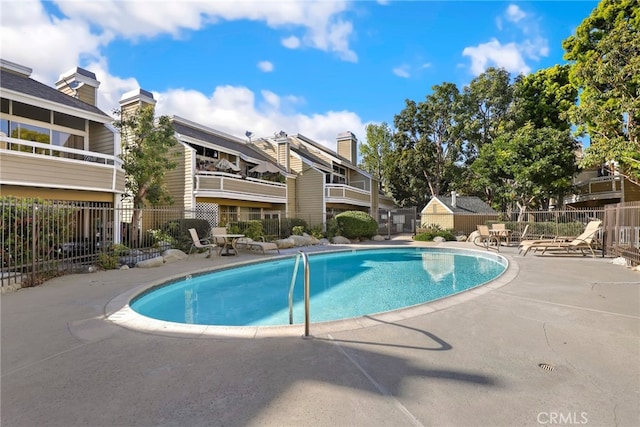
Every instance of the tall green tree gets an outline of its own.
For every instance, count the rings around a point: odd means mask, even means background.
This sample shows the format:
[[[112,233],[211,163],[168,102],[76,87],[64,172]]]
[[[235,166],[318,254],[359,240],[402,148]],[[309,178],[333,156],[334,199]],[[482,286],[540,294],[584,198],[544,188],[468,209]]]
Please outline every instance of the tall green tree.
[[[386,191],[388,190],[388,177],[389,165],[391,161],[391,154],[393,150],[393,132],[385,121],[379,124],[370,123],[366,127],[366,142],[360,145],[361,163],[361,168],[367,171],[380,183],[382,188]]]
[[[535,128],[549,127],[559,130],[566,130],[572,128],[568,113],[576,103],[578,91],[571,83],[569,79],[570,66],[566,65],[556,65],[549,68],[540,70],[525,76],[521,75],[516,78],[513,87],[513,101],[509,110],[509,117],[511,124],[511,130],[517,129],[530,122]]]
[[[527,209],[533,206],[546,208],[550,198],[562,194],[571,187],[572,177],[576,170],[576,163],[575,151],[578,145],[570,130],[550,127],[537,128],[529,121],[526,125],[512,132],[504,132],[495,139],[493,143],[484,145],[472,167],[478,176],[494,185],[494,204],[503,209],[509,202],[515,202],[519,208],[521,217]]]
[[[578,27],[575,34],[564,40],[565,59],[571,62],[570,80],[580,91],[579,102],[572,111],[572,118],[581,131],[586,132],[590,138],[590,145],[587,149],[583,161],[583,166],[596,166],[605,161],[618,161],[620,168],[620,172],[640,184],[640,149],[638,121],[638,112],[640,108],[640,5],[638,0],[602,0],[589,16]]]
[[[466,153],[469,163],[474,159],[483,145],[490,143],[503,131],[508,117],[509,108],[513,99],[513,92],[510,73],[504,69],[490,67],[483,73],[472,80],[469,85],[464,88],[462,96],[463,114],[461,121],[464,125],[464,135],[466,142]]]
[[[462,103],[460,123],[461,123],[464,141],[463,151],[466,168],[464,180],[467,184],[466,188],[468,193],[480,195],[491,204],[494,197],[495,186],[487,177],[475,174],[473,169],[469,168],[474,162],[483,146],[490,144],[505,130],[509,119],[508,114],[513,97],[513,91],[510,74],[504,69],[491,67],[474,79],[464,89],[461,97]]]
[[[134,209],[132,221],[132,240],[137,241],[140,209],[146,206],[154,206],[172,203],[172,199],[165,186],[164,179],[166,171],[174,169],[177,165],[175,158],[180,153],[170,150],[178,144],[169,116],[161,116],[156,120],[154,106],[147,106],[137,109],[134,113],[119,111],[113,112],[118,118],[113,124],[121,132],[122,152],[121,157],[125,174],[126,197],[131,201]]]
[[[460,94],[456,86],[451,83],[444,83],[432,87],[432,94],[428,95],[423,102],[417,104],[412,101],[406,101],[406,108],[394,118],[394,124],[396,129],[395,140],[396,149],[408,155],[399,155],[397,164],[403,166],[403,170],[395,171],[405,177],[403,181],[413,184],[409,187],[413,194],[412,199],[418,201],[419,206],[425,203],[429,196],[437,196],[447,189],[449,184],[447,170],[458,160],[461,148],[461,141],[457,117],[460,104]]]

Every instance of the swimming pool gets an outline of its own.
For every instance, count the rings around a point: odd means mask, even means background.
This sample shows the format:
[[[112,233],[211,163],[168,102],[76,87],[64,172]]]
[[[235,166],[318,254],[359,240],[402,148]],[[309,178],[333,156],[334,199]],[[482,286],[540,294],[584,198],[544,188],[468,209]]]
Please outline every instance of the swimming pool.
[[[493,280],[505,271],[507,263],[503,257],[488,253],[450,249],[424,248],[376,249],[344,251],[309,255],[310,279],[310,322],[322,322],[356,317],[389,311],[424,303],[462,292]],[[288,296],[295,258],[291,257],[226,269],[192,276],[147,291],[131,300],[130,305],[135,312],[154,319],[184,324],[240,326],[287,325],[289,321]],[[303,284],[302,264],[294,289],[294,323],[302,323],[304,319]]]

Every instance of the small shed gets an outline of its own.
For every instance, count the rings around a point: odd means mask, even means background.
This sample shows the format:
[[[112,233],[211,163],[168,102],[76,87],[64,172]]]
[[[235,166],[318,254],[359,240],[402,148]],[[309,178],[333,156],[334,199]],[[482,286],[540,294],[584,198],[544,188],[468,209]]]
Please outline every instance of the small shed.
[[[421,227],[427,227],[431,225],[436,225],[445,230],[452,230],[456,233],[461,233],[468,234],[476,230],[477,224],[484,224],[488,221],[496,221],[499,214],[487,204],[478,197],[474,196],[459,196],[453,191],[450,198],[439,196],[433,197],[421,212]]]

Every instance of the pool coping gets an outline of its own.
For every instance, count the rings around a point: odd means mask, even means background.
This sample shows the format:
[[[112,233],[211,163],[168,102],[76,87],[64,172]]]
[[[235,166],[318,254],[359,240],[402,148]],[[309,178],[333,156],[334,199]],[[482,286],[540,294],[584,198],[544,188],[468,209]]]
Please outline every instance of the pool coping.
[[[196,338],[258,338],[281,337],[299,337],[304,335],[305,324],[270,326],[228,326],[183,324],[146,317],[134,311],[128,304],[137,296],[173,281],[182,279],[189,275],[197,275],[252,264],[287,258],[292,254],[271,257],[258,261],[254,260],[235,262],[222,266],[197,270],[187,274],[183,273],[139,285],[111,299],[105,306],[105,318],[115,324],[123,328],[149,334],[166,336]],[[519,266],[507,255],[471,249],[465,249],[449,247],[439,247],[442,249],[474,253],[500,258],[506,262],[505,271],[492,281],[458,293],[432,301],[391,311],[341,320],[310,323],[310,336],[365,328],[386,323],[395,322],[438,311],[466,302],[506,285],[515,279],[519,272]],[[389,249],[389,246],[379,246],[369,245],[365,247],[355,247],[346,249],[319,251],[313,253],[335,253],[356,250],[379,249]]]

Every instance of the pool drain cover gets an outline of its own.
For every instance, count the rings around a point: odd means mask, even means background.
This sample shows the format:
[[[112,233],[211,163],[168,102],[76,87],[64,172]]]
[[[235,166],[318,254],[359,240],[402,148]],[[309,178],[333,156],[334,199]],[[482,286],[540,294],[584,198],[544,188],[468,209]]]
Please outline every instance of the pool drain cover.
[[[542,369],[546,371],[552,371],[554,370],[554,366],[550,364],[546,363],[540,363],[538,366]]]

